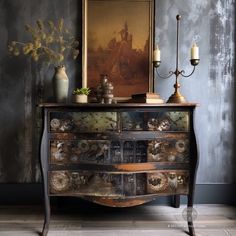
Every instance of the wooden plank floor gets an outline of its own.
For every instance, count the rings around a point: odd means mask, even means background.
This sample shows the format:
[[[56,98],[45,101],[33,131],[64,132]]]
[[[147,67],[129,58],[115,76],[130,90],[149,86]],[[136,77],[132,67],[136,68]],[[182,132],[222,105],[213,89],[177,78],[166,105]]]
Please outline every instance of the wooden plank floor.
[[[182,215],[185,205],[177,209],[167,206],[160,206],[144,205],[138,207],[118,209],[102,207],[103,206],[87,206],[76,208],[65,207],[52,209],[52,217],[48,236],[125,236],[177,236],[186,235],[187,225]],[[4,206],[0,206],[0,236],[37,236],[41,230],[43,222],[43,211],[40,207],[30,206],[14,206],[8,207]],[[221,205],[196,205],[195,208],[197,213],[197,217],[195,221],[195,228],[198,236],[236,236],[236,207]]]

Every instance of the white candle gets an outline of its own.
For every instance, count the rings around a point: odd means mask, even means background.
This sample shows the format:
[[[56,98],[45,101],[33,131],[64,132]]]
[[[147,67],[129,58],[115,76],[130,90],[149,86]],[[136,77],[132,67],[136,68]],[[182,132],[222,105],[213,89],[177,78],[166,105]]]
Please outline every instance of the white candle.
[[[161,55],[159,47],[157,45],[155,51],[154,49],[153,57],[153,61],[160,61],[160,53]]]
[[[199,59],[199,48],[196,43],[194,43],[191,49],[191,59]]]

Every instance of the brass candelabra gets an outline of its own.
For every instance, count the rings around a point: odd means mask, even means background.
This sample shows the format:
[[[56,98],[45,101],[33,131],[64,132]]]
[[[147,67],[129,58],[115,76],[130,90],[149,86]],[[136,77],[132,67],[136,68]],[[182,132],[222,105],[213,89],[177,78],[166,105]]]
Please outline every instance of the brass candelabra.
[[[196,45],[193,46],[191,50],[191,59],[190,61],[193,68],[192,72],[190,74],[186,75],[184,70],[179,70],[179,24],[181,17],[182,16],[178,15],[176,16],[177,24],[177,31],[176,50],[176,67],[175,71],[170,71],[168,75],[166,76],[164,76],[160,75],[157,69],[160,65],[161,63],[160,56],[160,52],[157,48],[159,55],[155,57],[155,50],[154,53],[153,65],[156,69],[156,72],[159,77],[163,79],[166,79],[172,76],[173,75],[175,75],[174,93],[170,96],[167,102],[168,103],[185,103],[186,101],[185,97],[180,93],[179,88],[180,90],[180,85],[179,80],[178,80],[180,75],[184,77],[189,77],[194,73],[195,69],[195,67],[199,64],[200,60],[198,54],[198,47],[196,47]],[[196,51],[193,50],[197,50],[197,54]]]

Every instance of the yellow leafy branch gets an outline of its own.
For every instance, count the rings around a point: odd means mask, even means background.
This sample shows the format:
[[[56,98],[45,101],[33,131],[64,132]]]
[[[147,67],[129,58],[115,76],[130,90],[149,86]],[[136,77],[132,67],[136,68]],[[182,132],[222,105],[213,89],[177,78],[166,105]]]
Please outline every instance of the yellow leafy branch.
[[[11,54],[15,56],[19,56],[21,54],[31,57],[34,61],[38,61],[40,59],[48,62],[55,65],[62,63],[65,59],[67,53],[70,51],[73,59],[75,59],[78,57],[79,51],[78,49],[79,41],[74,38],[64,24],[64,20],[60,19],[57,24],[52,21],[48,21],[47,24],[41,20],[37,20],[35,28],[28,24],[25,26],[25,30],[31,35],[32,40],[28,42],[11,41],[8,45],[8,49]]]

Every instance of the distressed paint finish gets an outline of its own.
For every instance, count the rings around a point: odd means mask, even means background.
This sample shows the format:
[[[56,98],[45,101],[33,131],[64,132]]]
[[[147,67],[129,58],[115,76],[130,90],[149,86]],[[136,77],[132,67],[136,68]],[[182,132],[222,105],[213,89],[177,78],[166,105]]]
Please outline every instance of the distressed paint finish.
[[[234,107],[233,103],[234,95],[234,21],[235,15],[234,8],[235,0],[175,0],[156,0],[157,15],[156,20],[156,39],[162,51],[162,63],[159,71],[164,73],[175,67],[175,32],[176,28],[175,17],[178,13],[182,15],[180,45],[180,67],[188,72],[191,68],[189,61],[189,48],[195,39],[199,45],[201,60],[194,75],[190,78],[181,80],[181,91],[189,101],[199,102],[200,106],[196,113],[196,127],[200,152],[200,165],[198,171],[198,183],[230,183],[235,181],[234,170],[236,163],[233,151],[233,119]],[[41,114],[39,108],[35,109],[35,104],[41,101],[51,100],[52,96],[51,78],[53,73],[53,68],[37,65],[24,58],[9,58],[6,49],[8,41],[14,39],[23,40],[27,39],[22,26],[27,23],[33,23],[37,19],[53,19],[63,16],[69,26],[81,36],[81,13],[80,0],[40,0],[36,1],[28,0],[0,0],[0,37],[1,41],[0,48],[0,108],[0,122],[1,126],[0,133],[0,182],[4,183],[15,182],[34,182],[39,180],[40,174],[36,167],[38,158],[36,155],[39,136]],[[166,80],[156,79],[156,89],[166,100],[173,92],[174,78]],[[80,75],[81,67],[70,62],[67,67],[68,76],[71,78],[70,89],[80,84],[81,79]]]
[[[143,195],[156,194],[160,196],[177,194],[188,195],[189,171],[177,170],[161,170],[145,173],[116,173],[117,174],[100,172],[96,173],[89,171],[83,171],[79,170],[71,171],[61,171],[49,171],[49,189],[50,195],[85,196],[99,196],[103,198],[122,198],[131,197],[135,198],[136,196]]]
[[[167,72],[175,67],[176,24],[175,16],[178,14],[182,15],[180,33],[180,69],[184,69],[187,72],[191,70],[189,60],[190,54],[189,50],[193,41],[196,41],[200,48],[200,63],[195,72],[189,79],[180,79],[182,94],[190,101],[198,102],[200,105],[196,112],[195,123],[196,130],[200,154],[200,163],[198,171],[198,183],[230,183],[235,182],[235,172],[236,158],[233,152],[234,140],[234,85],[234,52],[235,48],[234,41],[234,34],[235,0],[202,0],[198,1],[190,0],[180,0],[176,1],[166,0],[157,0],[156,29],[156,43],[158,43],[162,51],[162,63],[159,71],[163,74]],[[174,79],[163,80],[156,77],[155,89],[166,99],[173,93],[173,87]]]
[[[111,198],[118,199],[125,199],[130,203],[130,198],[135,199],[141,197],[144,202],[149,201],[152,197],[174,195],[188,195],[188,206],[192,207],[192,200],[194,191],[196,171],[198,159],[196,144],[193,126],[193,113],[197,104],[144,104],[140,103],[136,104],[131,103],[106,105],[97,103],[85,104],[53,104],[47,103],[41,105],[44,109],[44,133],[42,138],[41,155],[41,162],[44,179],[46,219],[45,225],[49,224],[49,215],[50,209],[49,196],[69,196],[82,197],[89,196],[98,203],[100,202],[92,197],[99,197],[102,199],[101,204],[107,199],[107,205],[113,206],[126,207],[127,205],[125,201],[121,202],[117,205],[110,201]],[[172,157],[170,160],[161,162],[148,162],[146,153],[150,151],[148,145],[143,145],[142,150],[146,157],[143,164],[139,161],[140,151],[134,151],[135,147],[142,148],[138,145],[134,144],[135,141],[150,142],[162,137],[168,140],[177,139],[183,144],[175,144],[176,149],[173,153],[173,147],[167,151]],[[117,114],[116,126],[121,128],[119,130],[112,131],[105,129],[98,133],[93,127],[94,116],[101,108],[105,109],[100,113],[100,117],[108,117],[108,114]],[[126,121],[129,114],[134,112],[139,114],[137,118],[132,117],[131,123],[136,123],[137,119],[144,121],[138,130],[130,130],[122,129],[122,125]],[[85,132],[75,128],[78,126],[67,122],[66,128],[61,129],[61,123],[68,119],[73,113],[72,123],[81,124],[86,116],[88,124],[92,127],[93,132]],[[166,121],[167,117],[175,124],[166,126],[162,129],[147,130],[150,118],[157,117],[161,125],[162,119]],[[190,158],[188,163],[181,161],[178,163],[173,159],[174,155],[178,155],[185,152],[186,148],[184,144],[183,137],[189,141],[189,146],[188,150]],[[71,133],[76,136],[74,140],[63,140],[65,133]],[[114,145],[120,150],[116,153],[112,153],[114,146],[110,145],[113,141],[122,145]],[[114,161],[118,156],[121,158],[118,162]],[[179,200],[175,200],[177,206]],[[91,131],[90,126],[86,129]],[[101,137],[97,140],[93,138]],[[187,119],[183,118],[188,115]]]
[[[76,35],[81,35],[81,10],[80,1],[74,0],[55,0],[51,1],[43,0],[34,1],[30,0],[0,0],[0,23],[1,21],[0,36],[1,41],[0,48],[0,80],[1,84],[0,89],[0,121],[1,125],[0,134],[0,182],[4,183],[19,182],[36,182],[40,180],[40,172],[38,166],[38,156],[39,138],[41,134],[41,109],[36,106],[40,102],[53,99],[51,79],[54,71],[53,67],[33,63],[28,58],[20,57],[18,58],[9,56],[7,50],[7,43],[12,40],[26,41],[29,38],[24,29],[24,24],[34,24],[37,19],[48,20],[57,20],[62,17],[65,19],[65,23]],[[80,85],[74,79],[81,69],[73,61],[69,61],[67,65],[68,76],[70,79],[70,92],[75,85]],[[80,80],[79,76],[76,77]]]

